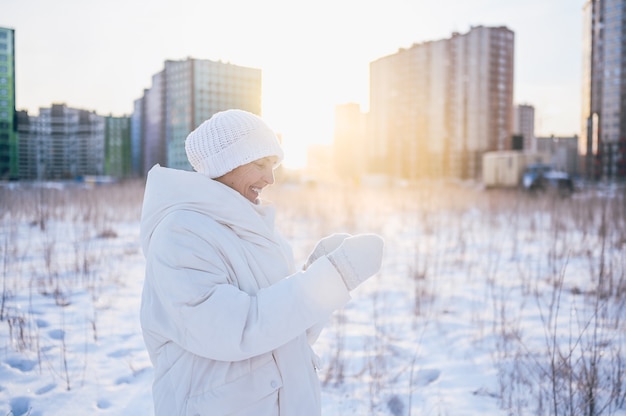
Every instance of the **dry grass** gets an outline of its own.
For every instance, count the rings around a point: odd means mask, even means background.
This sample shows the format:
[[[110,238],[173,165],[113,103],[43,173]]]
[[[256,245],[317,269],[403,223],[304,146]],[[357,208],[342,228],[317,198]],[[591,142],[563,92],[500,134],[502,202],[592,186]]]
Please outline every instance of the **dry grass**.
[[[626,291],[626,199],[624,188],[584,190],[567,199],[545,195],[533,196],[506,190],[485,191],[470,185],[426,182],[410,186],[386,188],[276,185],[263,196],[277,204],[277,225],[293,244],[296,260],[303,261],[318,239],[335,232],[376,232],[386,239],[385,261],[376,283],[363,290],[353,309],[336,314],[329,329],[327,354],[332,364],[321,377],[326,388],[339,388],[352,380],[364,385],[370,400],[367,405],[369,413],[411,414],[417,379],[425,358],[419,342],[426,336],[426,329],[448,314],[463,313],[472,329],[471,344],[489,350],[498,379],[499,390],[488,392],[508,414],[611,415],[624,407],[626,401],[624,336]],[[61,311],[82,291],[90,295],[92,307],[91,338],[98,341],[98,301],[105,286],[122,284],[117,276],[107,274],[107,263],[123,261],[125,251],[138,251],[139,241],[120,242],[119,224],[139,224],[143,182],[128,183],[85,189],[77,187],[62,189],[36,187],[0,188],[0,276],[2,287],[0,325],[8,329],[12,349],[38,354],[40,368],[46,369],[46,357],[40,354],[39,333],[28,308],[17,308],[16,301],[38,294],[50,297]],[[349,332],[361,327],[364,353],[357,357],[350,353],[355,341]],[[65,368],[53,367],[71,390],[78,375]],[[65,351],[64,360],[77,359],[78,352]],[[406,300],[407,308],[399,312],[398,298]],[[541,324],[541,332],[528,327],[528,322]]]

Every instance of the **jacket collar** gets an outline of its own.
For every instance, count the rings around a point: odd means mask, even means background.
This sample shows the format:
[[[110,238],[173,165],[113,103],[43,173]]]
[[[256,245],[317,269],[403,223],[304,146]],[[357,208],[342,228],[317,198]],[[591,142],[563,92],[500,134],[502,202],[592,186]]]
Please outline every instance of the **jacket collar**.
[[[181,210],[194,211],[210,217],[216,221],[229,227],[241,238],[262,244],[270,242],[276,244],[276,239],[274,227],[275,211],[272,205],[264,203],[254,204],[231,188],[200,173],[162,167],[157,164],[149,172],[147,178],[141,215],[141,239],[144,252],[147,250],[152,233],[164,217],[173,212]]]

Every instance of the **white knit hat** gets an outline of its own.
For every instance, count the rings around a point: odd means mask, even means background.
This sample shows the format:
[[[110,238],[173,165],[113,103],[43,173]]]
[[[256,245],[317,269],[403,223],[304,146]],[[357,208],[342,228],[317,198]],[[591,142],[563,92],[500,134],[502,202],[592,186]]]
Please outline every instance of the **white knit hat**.
[[[277,156],[279,164],[284,156],[276,135],[272,130],[259,116],[243,110],[233,109],[216,113],[188,135],[185,142],[185,148],[188,159],[194,169],[212,178],[217,178],[240,166],[268,156]]]

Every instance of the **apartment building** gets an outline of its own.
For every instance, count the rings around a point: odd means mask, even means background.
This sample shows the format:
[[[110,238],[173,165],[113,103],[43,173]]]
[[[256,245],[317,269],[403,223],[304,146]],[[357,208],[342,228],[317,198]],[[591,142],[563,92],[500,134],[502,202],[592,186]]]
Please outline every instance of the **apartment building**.
[[[188,134],[200,124],[217,112],[233,108],[237,108],[261,115],[262,76],[260,69],[251,68],[215,61],[189,58],[181,61],[169,60],[165,62],[163,70],[152,77],[152,86],[145,90],[143,96],[135,102],[133,116],[132,143],[138,142],[141,155],[135,156],[140,162],[143,176],[156,163],[178,169],[191,170],[184,148],[184,141]]]
[[[13,29],[0,27],[0,179],[16,179],[18,175],[18,165],[17,124],[15,106],[15,33]]]
[[[85,175],[104,175],[104,158],[105,124],[104,118],[91,111],[67,107],[65,104],[53,104],[47,108],[40,108],[38,116],[29,116],[25,113],[20,116],[20,153],[24,158],[20,160],[21,179],[44,179],[48,180],[71,179]]]
[[[482,170],[482,154],[488,151],[510,149],[513,120],[514,33],[506,27],[490,27],[476,26],[464,34],[454,33],[450,38],[416,44],[370,63],[370,97],[368,163],[370,171],[408,179],[435,177],[478,178]]]
[[[66,104],[53,104],[47,108],[39,108],[39,115],[30,115],[25,111],[17,112],[17,128],[19,136],[18,152],[19,156],[18,171],[18,178],[26,180],[72,180],[86,176],[101,176],[105,175],[117,178],[130,176],[130,117],[101,116],[92,111],[68,107]]]
[[[582,165],[585,177],[592,179],[626,179],[626,24],[626,5],[623,0],[588,0],[583,7],[583,31],[582,118],[581,133],[579,137],[579,152],[582,157]]]
[[[335,106],[335,118],[333,138],[333,150],[334,172],[342,179],[357,182],[362,175],[366,172],[365,159],[365,152],[367,125],[367,117],[365,113],[361,112],[360,105],[355,103],[348,103]]]
[[[520,145],[521,149],[515,149],[518,150],[533,152],[537,151],[537,146],[535,134],[535,112],[533,106],[526,104],[518,104],[514,108],[513,135],[520,138]],[[514,143],[512,147],[516,147]]]
[[[105,158],[104,175],[117,178],[124,178],[132,176],[131,161],[131,122],[130,117],[121,117],[108,116],[104,117],[105,125],[104,140]]]

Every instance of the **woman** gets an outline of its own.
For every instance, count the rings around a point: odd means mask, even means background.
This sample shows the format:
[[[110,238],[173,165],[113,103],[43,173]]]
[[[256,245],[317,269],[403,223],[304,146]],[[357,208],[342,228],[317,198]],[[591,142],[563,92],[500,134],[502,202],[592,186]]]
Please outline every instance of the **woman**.
[[[349,300],[349,292],[380,269],[383,245],[381,237],[370,234],[356,235],[336,234],[320,240],[301,271],[296,271],[290,247],[275,229],[273,208],[260,200],[261,191],[274,182],[273,169],[282,161],[283,153],[273,131],[256,115],[240,110],[229,110],[216,114],[188,135],[185,145],[188,158],[196,173],[154,166],[148,174],[141,220],[141,240],[147,263],[141,309],[141,321],[144,338],[155,372],[153,397],[156,415],[317,415],[321,413],[319,384],[309,343],[314,341],[331,313]]]

